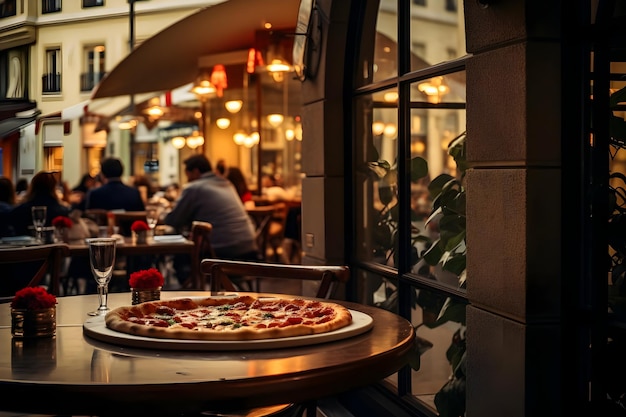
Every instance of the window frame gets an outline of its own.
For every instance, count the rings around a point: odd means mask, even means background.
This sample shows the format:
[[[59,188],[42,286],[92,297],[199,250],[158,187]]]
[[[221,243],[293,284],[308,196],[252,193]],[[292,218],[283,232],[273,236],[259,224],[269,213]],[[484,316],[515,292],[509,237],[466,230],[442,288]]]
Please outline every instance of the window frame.
[[[417,70],[412,70],[410,55],[413,41],[410,34],[411,20],[410,8],[413,2],[398,1],[397,26],[397,76],[382,80],[371,81],[364,83],[360,80],[362,58],[359,51],[360,40],[356,40],[352,57],[346,60],[354,65],[352,77],[356,84],[346,87],[346,102],[349,103],[351,118],[350,135],[352,139],[349,151],[350,163],[346,165],[346,189],[350,191],[351,197],[347,203],[346,212],[349,216],[346,220],[352,239],[348,239],[347,248],[349,263],[357,275],[362,273],[379,277],[392,281],[398,287],[398,314],[411,321],[411,293],[415,290],[426,290],[468,304],[466,291],[441,284],[427,277],[410,272],[412,251],[410,231],[411,217],[410,209],[411,187],[408,162],[411,158],[410,140],[401,138],[411,138],[411,109],[420,108],[445,109],[465,109],[465,103],[430,103],[411,101],[411,86],[436,76],[452,74],[466,71],[467,55]],[[357,102],[359,98],[378,92],[393,89],[397,91],[399,96],[397,108],[398,143],[397,156],[399,177],[397,194],[399,209],[399,235],[398,239],[399,263],[394,267],[374,262],[358,259],[355,245],[358,225],[354,222],[359,205],[357,203],[357,179],[355,175],[360,162],[355,152],[358,148],[359,137],[355,127],[362,122],[359,118]],[[396,394],[406,405],[429,415],[435,415],[429,407],[412,395],[412,370],[408,366],[398,371]],[[358,4],[350,15],[359,17],[352,24],[361,25],[355,32],[363,34],[363,27],[375,31],[376,25],[366,19],[377,15],[377,11],[371,10],[377,6]],[[349,283],[348,294],[350,299],[360,302],[358,285],[354,282]],[[370,32],[363,35],[370,38]],[[383,384],[390,390],[390,384]]]
[[[63,73],[61,46],[50,46],[45,48],[44,53],[44,72],[42,76],[42,94],[59,94],[62,90],[62,79]],[[49,77],[53,77],[53,81],[49,81]],[[46,80],[48,76],[48,82]]]

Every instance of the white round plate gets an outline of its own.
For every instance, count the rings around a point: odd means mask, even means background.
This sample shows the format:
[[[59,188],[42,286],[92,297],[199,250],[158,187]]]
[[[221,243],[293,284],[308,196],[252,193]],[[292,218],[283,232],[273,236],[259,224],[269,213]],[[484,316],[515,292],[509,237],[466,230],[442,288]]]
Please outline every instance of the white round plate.
[[[106,327],[103,316],[90,317],[83,323],[83,333],[88,336],[100,341],[131,347],[173,350],[223,351],[234,350],[252,350],[304,346],[339,340],[355,336],[365,332],[372,328],[373,320],[369,315],[355,310],[350,310],[353,319],[350,325],[334,331],[325,333],[294,337],[270,339],[238,341],[211,341],[195,340],[163,339],[140,336],[117,332]]]

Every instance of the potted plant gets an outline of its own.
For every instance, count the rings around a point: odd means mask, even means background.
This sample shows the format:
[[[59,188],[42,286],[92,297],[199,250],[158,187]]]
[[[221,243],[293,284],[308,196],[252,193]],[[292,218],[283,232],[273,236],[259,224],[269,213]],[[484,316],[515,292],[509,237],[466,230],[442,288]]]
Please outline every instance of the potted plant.
[[[158,269],[154,268],[149,268],[149,269],[137,271],[130,274],[129,283],[131,291],[131,296],[133,305],[148,301],[159,300],[161,289],[164,284],[164,277]]]
[[[457,275],[459,288],[466,288],[466,192],[463,182],[467,165],[465,150],[466,133],[464,132],[450,142],[448,151],[455,161],[460,174],[458,178],[447,174],[442,174],[433,179],[427,187],[432,203],[432,210],[425,224],[425,228],[436,224],[439,236],[434,241],[413,226],[411,232],[411,242],[413,250],[411,264],[419,269],[420,273],[438,279],[430,270],[439,270]],[[462,416],[465,411],[465,385],[466,381],[465,368],[465,303],[427,291],[414,291],[410,298],[422,309],[424,321],[415,327],[423,326],[430,328],[435,328],[451,321],[461,324],[459,328],[454,334],[446,354],[452,369],[451,377],[435,396],[435,403],[441,417],[453,417]],[[374,235],[376,241],[375,252],[384,257],[384,262],[396,261],[397,251],[395,246],[399,212],[393,190],[397,175],[396,168],[387,161],[377,161],[368,163],[368,168],[376,175],[379,185],[379,198],[384,207],[380,212]],[[411,181],[416,182],[428,175],[427,161],[420,157],[411,159]],[[410,364],[413,369],[420,370],[420,356],[433,345],[416,335],[416,347]],[[397,300],[396,288],[387,293],[386,299],[378,306],[394,311]],[[425,249],[418,251],[418,244],[422,245]]]
[[[41,287],[26,287],[16,292],[11,302],[12,332],[12,337],[18,338],[50,337],[55,335],[56,329],[56,307],[57,301],[55,296],[47,292],[45,288]]]

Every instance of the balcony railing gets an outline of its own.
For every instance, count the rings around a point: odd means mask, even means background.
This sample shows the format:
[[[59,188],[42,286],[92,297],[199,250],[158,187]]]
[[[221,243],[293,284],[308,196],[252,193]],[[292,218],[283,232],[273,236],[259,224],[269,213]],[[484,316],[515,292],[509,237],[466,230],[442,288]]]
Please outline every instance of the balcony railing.
[[[90,72],[81,74],[81,78],[80,82],[81,88],[81,92],[87,92],[92,90],[95,86],[106,74],[106,72]]]
[[[42,14],[52,13],[56,12],[60,12],[62,9],[61,4],[61,0],[42,0]]]
[[[46,94],[47,93],[61,93],[61,76],[60,72],[55,74],[44,74],[42,77],[42,93]]]

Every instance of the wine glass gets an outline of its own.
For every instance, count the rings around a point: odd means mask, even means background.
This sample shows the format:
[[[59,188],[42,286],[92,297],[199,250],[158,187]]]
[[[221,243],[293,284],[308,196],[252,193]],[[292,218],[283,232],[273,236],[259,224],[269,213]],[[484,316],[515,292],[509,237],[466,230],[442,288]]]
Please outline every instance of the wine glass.
[[[155,208],[150,208],[146,210],[146,217],[147,223],[151,231],[151,235],[154,236],[155,234],[155,229],[157,225],[159,218],[158,210]]]
[[[98,286],[99,306],[97,310],[87,314],[92,316],[105,315],[109,309],[107,305],[108,287],[112,274],[113,268],[115,262],[116,238],[94,238],[85,240],[89,246],[90,267]]]
[[[33,206],[31,209],[33,225],[34,225],[36,232],[36,237],[39,243],[43,243],[43,228],[45,224],[47,215],[47,206]]]

